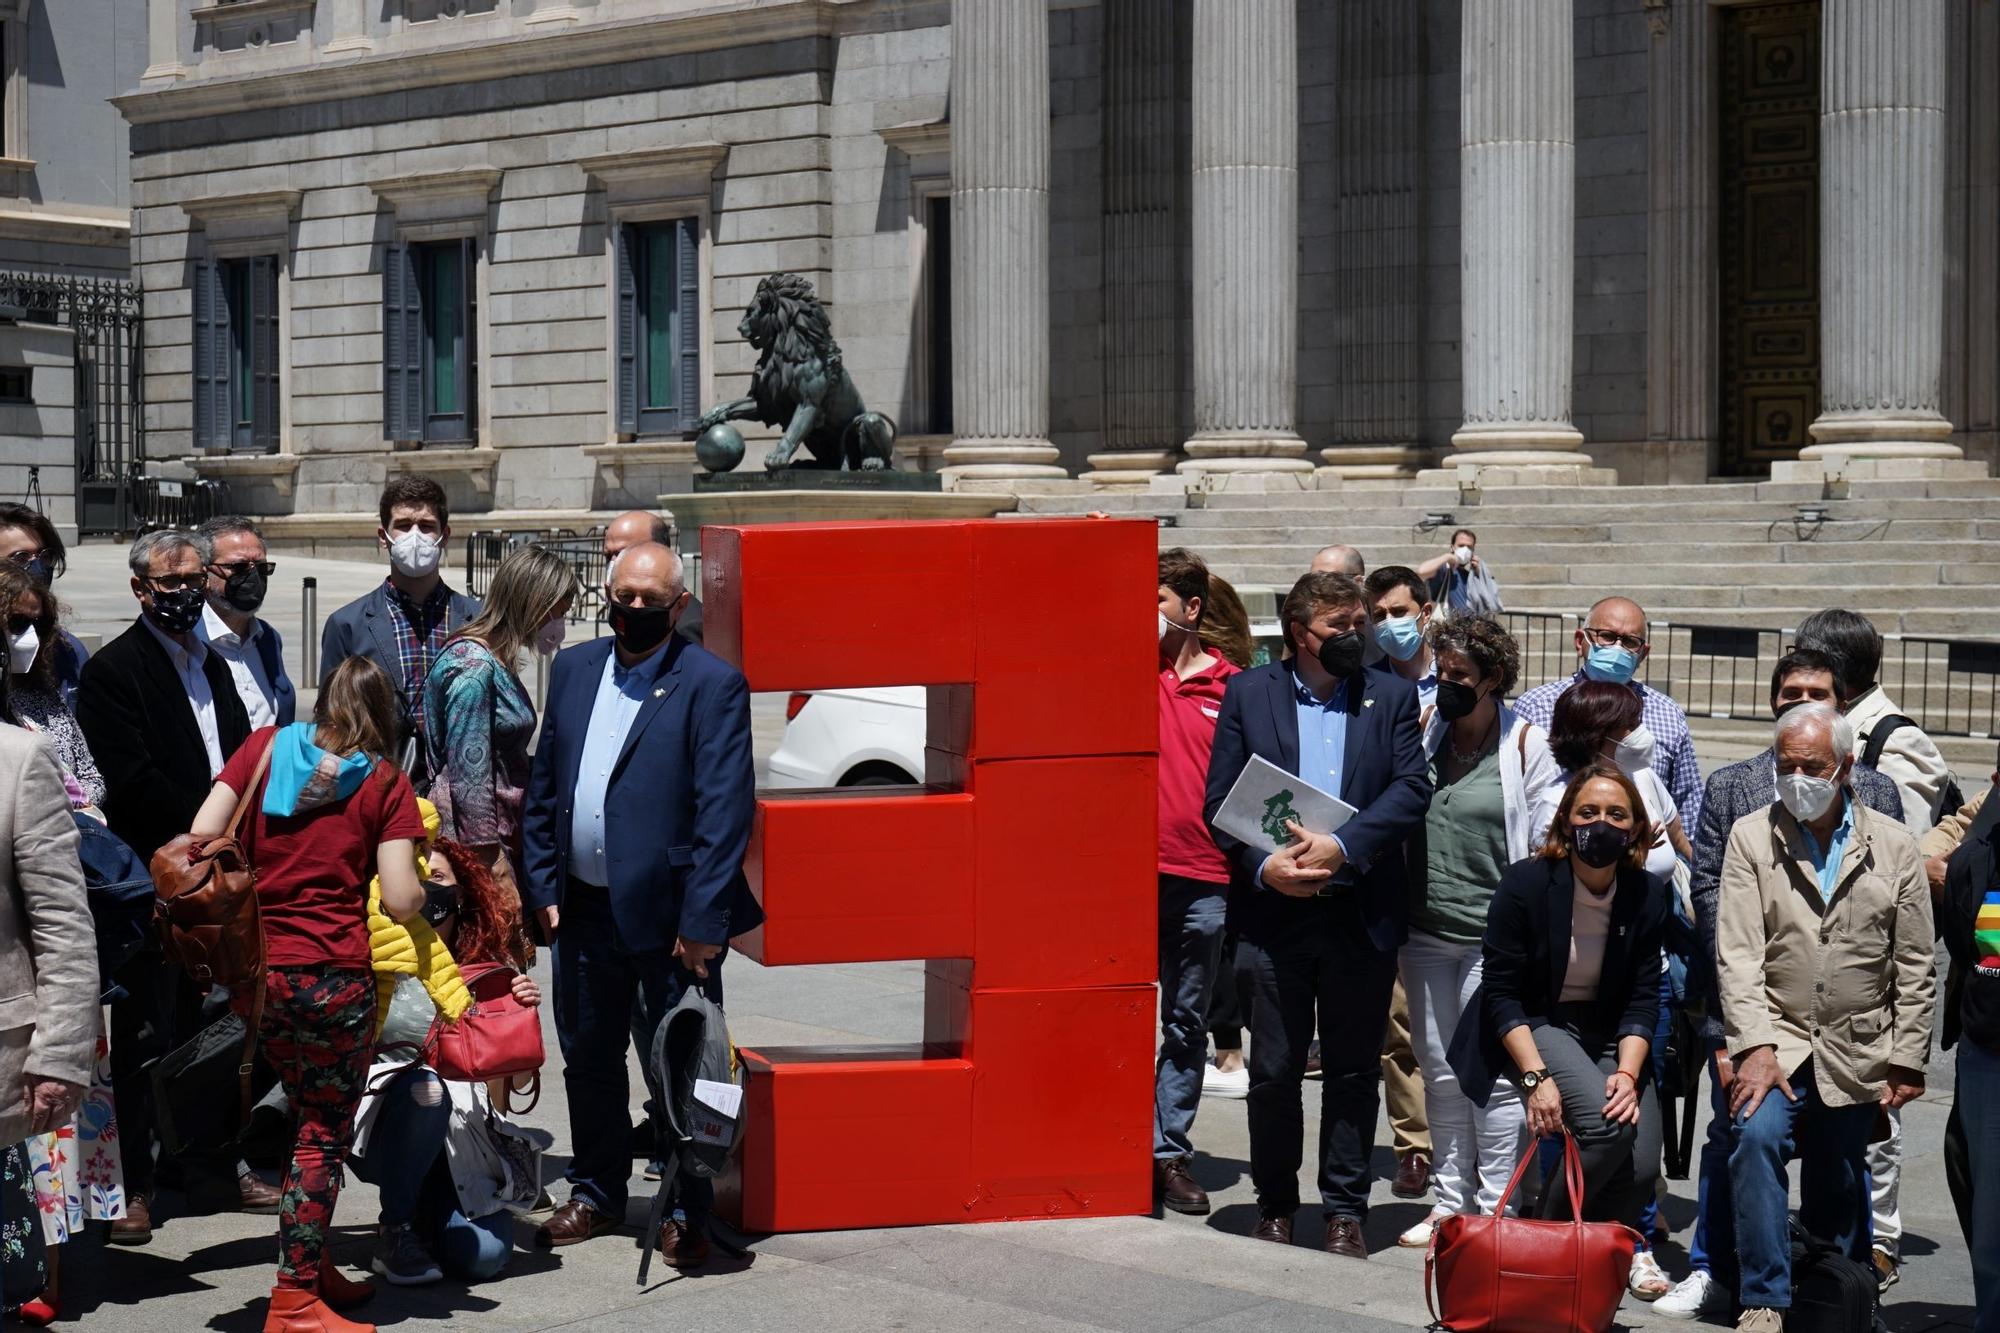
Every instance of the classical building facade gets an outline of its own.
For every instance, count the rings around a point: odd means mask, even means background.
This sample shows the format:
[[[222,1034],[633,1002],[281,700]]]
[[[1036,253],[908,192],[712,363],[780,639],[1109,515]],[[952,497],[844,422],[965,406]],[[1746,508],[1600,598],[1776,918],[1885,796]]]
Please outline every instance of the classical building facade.
[[[186,0],[150,0],[150,66],[120,107],[130,124],[135,269],[145,288],[148,451],[229,480],[246,508],[300,516],[357,513],[395,470],[439,474],[468,508],[572,512],[646,503],[691,475],[686,428],[703,406],[743,395],[755,356],[736,327],[760,275],[786,269],[812,278],[863,395],[898,420],[905,462],[985,487],[1158,486],[1192,478],[1394,478],[1441,465],[1507,477],[1681,481],[1831,468],[1857,475],[1982,469],[2000,444],[2000,19],[1989,0]]]

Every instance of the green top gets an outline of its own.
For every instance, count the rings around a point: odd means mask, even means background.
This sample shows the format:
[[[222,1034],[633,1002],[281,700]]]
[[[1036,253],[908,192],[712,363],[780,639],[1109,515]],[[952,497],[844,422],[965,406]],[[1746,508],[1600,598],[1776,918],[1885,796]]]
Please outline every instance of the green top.
[[[1447,786],[1433,762],[1434,795],[1425,819],[1426,857],[1415,879],[1411,905],[1411,928],[1455,944],[1478,945],[1482,941],[1491,899],[1507,861],[1504,800],[1497,747],[1487,752],[1471,771]]]

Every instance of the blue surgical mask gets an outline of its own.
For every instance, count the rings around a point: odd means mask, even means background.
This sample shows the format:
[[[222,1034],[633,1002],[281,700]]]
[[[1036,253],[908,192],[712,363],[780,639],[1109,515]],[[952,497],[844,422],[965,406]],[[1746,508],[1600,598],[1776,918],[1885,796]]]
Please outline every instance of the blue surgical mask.
[[[1584,666],[1585,675],[1592,680],[1621,684],[1629,683],[1640,662],[1639,654],[1616,644],[1608,646],[1592,646],[1587,653]]]
[[[1423,644],[1424,635],[1419,616],[1384,618],[1374,626],[1374,634],[1376,641],[1387,655],[1398,662],[1407,662],[1417,655]]]

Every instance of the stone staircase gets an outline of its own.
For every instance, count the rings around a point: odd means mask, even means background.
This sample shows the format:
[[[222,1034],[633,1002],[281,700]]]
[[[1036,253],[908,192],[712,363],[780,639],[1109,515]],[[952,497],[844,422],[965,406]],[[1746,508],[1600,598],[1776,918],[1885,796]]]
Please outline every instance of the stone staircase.
[[[1488,489],[1472,498],[1449,488],[1353,486],[1338,490],[1249,493],[1023,496],[1022,513],[1124,512],[1153,514],[1162,520],[1161,544],[1190,546],[1240,588],[1288,588],[1318,548],[1338,540],[1361,549],[1370,568],[1417,562],[1441,552],[1455,527],[1472,527],[1510,610],[1581,613],[1598,597],[1614,591],[1637,599],[1657,623],[1789,628],[1816,609],[1840,604],[1867,614],[1887,633],[2000,640],[2000,479],[1971,482],[1855,482],[1841,498],[1826,499],[1821,485],[1761,482],[1714,485]],[[1824,511],[1818,523],[1797,518],[1802,503]],[[1439,525],[1425,523],[1433,513],[1451,516]]]
[[[1107,511],[1159,517],[1161,545],[1188,545],[1239,587],[1255,617],[1268,615],[1319,547],[1338,541],[1360,548],[1370,569],[1417,562],[1440,553],[1457,527],[1474,529],[1509,610],[1570,618],[1511,617],[1531,683],[1573,669],[1572,629],[1594,600],[1611,592],[1633,597],[1649,611],[1655,642],[1649,680],[1675,694],[1691,712],[1705,765],[1745,757],[1768,744],[1768,672],[1790,629],[1815,610],[1837,605],[1863,612],[1891,637],[2000,641],[2000,482],[1856,481],[1830,499],[1821,484],[1769,482],[1676,486],[1487,489],[1476,495],[1410,483],[1353,485],[1338,490],[1022,497],[1022,514]],[[1976,738],[1938,740],[1958,771],[1982,782],[1993,761],[1993,742],[1978,735],[1998,730],[1995,676],[1950,670],[1943,645],[1890,643],[1882,680],[1907,711],[1942,711],[1950,729]],[[1697,626],[1768,630],[1738,645],[1741,656],[1719,655],[1697,642]],[[1802,504],[1824,512],[1817,522],[1799,518]]]

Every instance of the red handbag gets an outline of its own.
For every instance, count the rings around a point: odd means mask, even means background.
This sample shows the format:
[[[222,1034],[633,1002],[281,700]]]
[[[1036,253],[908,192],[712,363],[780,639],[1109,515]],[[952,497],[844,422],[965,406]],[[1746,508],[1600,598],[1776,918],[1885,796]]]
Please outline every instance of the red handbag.
[[[1531,1141],[1493,1216],[1449,1216],[1435,1227],[1426,1259],[1426,1295],[1436,1325],[1456,1333],[1607,1333],[1625,1293],[1640,1234],[1624,1224],[1529,1219],[1506,1216],[1508,1205],[1539,1146]],[[1581,1161],[1574,1137],[1564,1132],[1565,1173],[1574,1213],[1580,1218],[1584,1199]]]
[[[500,964],[464,964],[459,970],[474,1002],[456,1021],[439,1021],[433,1029],[427,1062],[442,1078],[456,1081],[479,1082],[538,1071],[545,1059],[539,1008],[523,1005],[511,993],[515,970]]]

